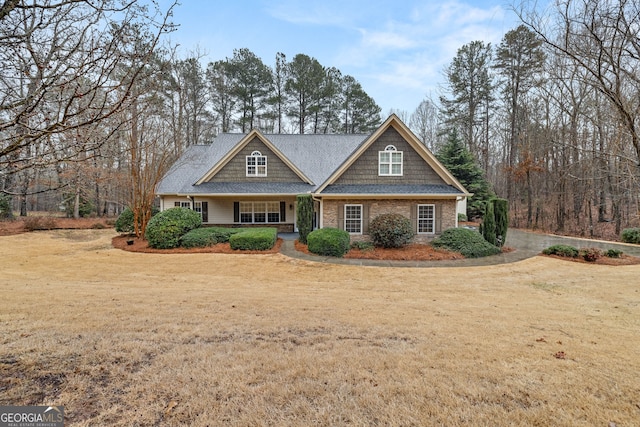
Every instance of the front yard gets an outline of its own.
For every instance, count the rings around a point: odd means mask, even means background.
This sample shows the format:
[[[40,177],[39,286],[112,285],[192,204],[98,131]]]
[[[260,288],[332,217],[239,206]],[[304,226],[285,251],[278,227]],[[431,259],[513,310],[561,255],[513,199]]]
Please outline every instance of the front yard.
[[[67,425],[389,425],[573,425],[635,425],[640,416],[640,389],[636,381],[640,363],[640,292],[636,284],[640,266],[606,266],[571,263],[544,257],[498,266],[458,268],[399,268],[361,267],[308,262],[274,253],[260,256],[240,254],[142,254],[112,248],[113,230],[61,230],[0,237],[0,337],[0,405],[64,405]]]

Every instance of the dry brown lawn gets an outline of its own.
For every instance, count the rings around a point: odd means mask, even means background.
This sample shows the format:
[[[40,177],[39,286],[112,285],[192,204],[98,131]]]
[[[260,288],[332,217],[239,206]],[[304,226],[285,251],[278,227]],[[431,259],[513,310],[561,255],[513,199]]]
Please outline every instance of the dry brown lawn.
[[[237,425],[470,426],[634,426],[640,424],[640,266],[606,266],[571,263],[544,257],[499,266],[456,268],[391,268],[350,266],[308,262],[273,254],[261,255],[219,254],[146,254],[121,251],[110,246],[114,230],[57,230],[0,237],[0,405],[64,405],[67,425],[76,426],[200,426]]]

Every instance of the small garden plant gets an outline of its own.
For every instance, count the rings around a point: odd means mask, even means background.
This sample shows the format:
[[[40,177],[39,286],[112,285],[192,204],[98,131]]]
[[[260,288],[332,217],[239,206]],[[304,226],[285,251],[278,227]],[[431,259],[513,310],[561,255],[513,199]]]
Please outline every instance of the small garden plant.
[[[487,242],[480,233],[469,229],[461,228],[452,228],[444,231],[441,236],[433,240],[432,245],[437,248],[442,248],[462,254],[466,258],[475,258],[493,255],[501,253],[501,249]]]
[[[554,245],[547,248],[542,251],[544,255],[555,255],[563,257],[576,258],[579,254],[579,250],[573,246],[558,244],[559,245]]]

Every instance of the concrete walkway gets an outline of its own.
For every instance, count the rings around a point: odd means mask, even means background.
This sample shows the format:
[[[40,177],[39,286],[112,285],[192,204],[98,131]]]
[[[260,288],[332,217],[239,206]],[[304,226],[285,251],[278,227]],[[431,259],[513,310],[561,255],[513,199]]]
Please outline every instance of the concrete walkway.
[[[535,233],[513,229],[509,229],[507,236],[506,246],[515,249],[511,252],[482,258],[441,261],[388,261],[357,259],[348,259],[305,254],[294,249],[294,242],[297,237],[297,233],[279,234],[283,241],[281,253],[289,257],[311,261],[348,265],[395,267],[459,267],[495,265],[520,261],[540,254],[542,250],[552,245],[561,244],[569,245],[579,248],[593,247],[603,249],[618,249],[629,255],[640,256],[640,246],[627,244],[577,238]]]

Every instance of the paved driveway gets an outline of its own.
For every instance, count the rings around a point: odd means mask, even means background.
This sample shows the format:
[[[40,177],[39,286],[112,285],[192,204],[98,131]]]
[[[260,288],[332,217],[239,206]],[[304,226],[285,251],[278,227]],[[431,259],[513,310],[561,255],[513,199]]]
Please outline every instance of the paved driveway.
[[[618,249],[629,255],[640,256],[640,245],[633,245],[618,243],[545,234],[528,232],[515,229],[509,229],[507,236],[506,246],[514,248],[512,252],[481,258],[446,261],[388,261],[338,258],[304,254],[295,250],[293,239],[297,238],[297,234],[284,235],[284,243],[281,249],[282,253],[288,256],[313,261],[350,265],[410,267],[446,267],[483,266],[514,262],[529,258],[538,255],[543,249],[556,244],[565,244],[579,248],[596,247],[602,249]]]

